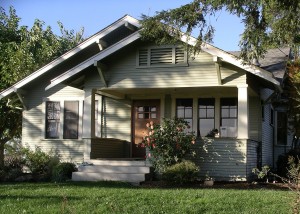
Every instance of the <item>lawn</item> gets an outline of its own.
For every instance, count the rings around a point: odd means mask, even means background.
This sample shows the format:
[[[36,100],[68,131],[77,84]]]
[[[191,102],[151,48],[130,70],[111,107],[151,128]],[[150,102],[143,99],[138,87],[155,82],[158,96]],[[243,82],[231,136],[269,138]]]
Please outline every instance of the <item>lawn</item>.
[[[291,209],[292,191],[259,189],[251,190],[201,188],[197,189],[189,188],[148,188],[134,187],[128,184],[111,182],[69,182],[60,184],[50,183],[4,183],[0,184],[0,213],[10,214],[11,213],[79,213],[160,213],[262,213],[291,213]]]

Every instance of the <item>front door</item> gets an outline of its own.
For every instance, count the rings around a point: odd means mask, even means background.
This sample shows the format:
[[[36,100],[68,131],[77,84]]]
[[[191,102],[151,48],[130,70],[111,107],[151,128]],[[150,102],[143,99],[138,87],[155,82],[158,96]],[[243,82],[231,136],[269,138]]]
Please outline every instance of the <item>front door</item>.
[[[139,147],[136,145],[141,142],[142,142],[144,136],[148,135],[148,130],[146,126],[146,124],[151,122],[152,120],[155,124],[160,122],[160,100],[135,100],[133,103],[133,116],[132,114],[133,122],[133,135],[132,156],[136,158],[138,157],[140,158],[144,158],[145,156],[145,148]]]

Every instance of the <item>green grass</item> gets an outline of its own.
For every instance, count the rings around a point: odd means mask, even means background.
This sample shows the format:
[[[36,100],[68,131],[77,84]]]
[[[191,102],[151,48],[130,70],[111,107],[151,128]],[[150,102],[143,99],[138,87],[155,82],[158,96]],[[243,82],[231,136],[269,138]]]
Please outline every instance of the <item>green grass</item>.
[[[291,208],[292,192],[288,191],[272,190],[245,190],[223,189],[191,189],[187,188],[173,189],[142,188],[130,186],[129,184],[109,182],[98,182],[94,183],[88,182],[83,183],[77,182],[71,182],[62,184],[46,183],[16,183],[12,184],[6,183],[0,184],[0,213],[8,214],[13,213],[80,213],[173,213],[256,213],[291,213]]]

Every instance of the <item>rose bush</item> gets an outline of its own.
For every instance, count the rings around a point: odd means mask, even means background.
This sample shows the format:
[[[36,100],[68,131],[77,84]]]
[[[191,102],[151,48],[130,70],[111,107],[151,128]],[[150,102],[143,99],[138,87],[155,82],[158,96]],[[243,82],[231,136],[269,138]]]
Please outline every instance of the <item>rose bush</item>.
[[[147,157],[151,162],[157,172],[163,173],[167,167],[177,163],[182,162],[187,155],[195,155],[195,152],[191,150],[191,146],[195,143],[195,136],[193,132],[188,132],[189,126],[187,122],[182,119],[178,118],[170,119],[165,118],[161,124],[155,124],[152,122],[146,124],[149,133],[145,136],[143,141],[139,146],[148,148],[149,153],[148,153]]]

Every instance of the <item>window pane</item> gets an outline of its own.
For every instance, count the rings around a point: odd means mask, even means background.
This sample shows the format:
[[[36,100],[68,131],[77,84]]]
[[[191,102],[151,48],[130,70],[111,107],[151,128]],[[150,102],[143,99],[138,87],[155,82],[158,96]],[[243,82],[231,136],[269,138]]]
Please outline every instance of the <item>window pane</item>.
[[[192,107],[186,107],[185,110],[185,118],[192,118]]]
[[[143,112],[144,111],[144,107],[138,107],[138,112]]]
[[[223,108],[222,106],[221,113],[221,117],[224,118],[229,117],[229,113],[228,109],[223,109]]]
[[[142,113],[138,113],[138,117],[139,119],[143,119],[144,118],[144,114]]]
[[[79,115],[78,117],[79,109],[79,102],[77,101],[65,101],[64,104],[64,127],[63,138],[66,139],[77,139],[78,137],[78,133]]]
[[[46,104],[46,138],[59,138],[60,117],[60,104],[59,102],[47,101]]]
[[[237,127],[237,119],[229,118],[227,119],[222,119],[221,123],[221,127],[222,126]]]
[[[151,117],[152,119],[156,119],[156,113],[151,113]]]
[[[231,108],[230,111],[230,117],[237,117],[237,109],[235,108]]]
[[[149,119],[149,113],[144,113],[144,119]]]
[[[199,109],[199,117],[202,118],[206,118],[206,109]]]
[[[177,117],[180,118],[184,118],[184,107],[180,106],[178,106],[177,109]]]
[[[214,129],[214,119],[201,119],[199,120],[200,132],[200,136],[206,136],[210,131]]]
[[[151,107],[151,112],[156,112],[156,107]]]
[[[207,117],[210,118],[214,118],[214,109],[207,109]]]
[[[145,106],[144,108],[144,112],[149,112],[150,110],[149,106]]]

